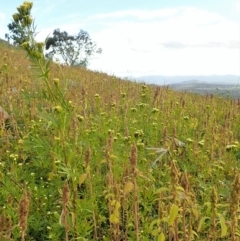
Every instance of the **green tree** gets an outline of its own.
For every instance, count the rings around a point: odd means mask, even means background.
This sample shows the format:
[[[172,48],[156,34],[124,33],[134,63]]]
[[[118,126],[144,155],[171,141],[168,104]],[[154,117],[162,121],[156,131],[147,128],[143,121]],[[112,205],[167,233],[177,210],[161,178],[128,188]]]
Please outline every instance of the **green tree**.
[[[97,48],[96,44],[91,40],[90,35],[86,31],[80,30],[77,35],[70,35],[65,31],[61,32],[60,29],[54,29],[53,36],[48,38],[46,44],[46,50],[49,50],[46,55],[47,58],[63,61],[67,65],[72,66],[76,66],[87,67],[90,57],[95,54],[99,54],[103,51],[101,48]]]
[[[33,4],[32,2],[25,1],[24,3],[17,8],[18,12],[12,15],[13,19],[11,23],[9,25],[8,23],[9,34],[5,34],[5,38],[9,41],[12,39],[13,40],[13,44],[18,46],[25,42],[26,42],[30,39],[28,39],[29,34],[28,32],[29,30],[30,29],[25,27],[31,25],[33,21],[31,17],[31,11]]]

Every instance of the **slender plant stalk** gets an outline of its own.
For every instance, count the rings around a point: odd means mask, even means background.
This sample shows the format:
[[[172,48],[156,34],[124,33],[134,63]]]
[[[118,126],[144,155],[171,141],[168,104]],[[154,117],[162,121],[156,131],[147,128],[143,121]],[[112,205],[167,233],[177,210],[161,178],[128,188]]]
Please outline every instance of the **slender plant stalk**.
[[[238,215],[240,199],[240,173],[236,174],[231,194],[230,212],[231,218],[231,241],[235,241],[237,240],[235,236],[236,227],[238,227]]]
[[[215,186],[212,190],[211,196],[211,200],[212,214],[211,219],[212,223],[211,234],[212,232],[212,237],[213,241],[216,241],[216,234],[217,236],[216,229],[216,221],[217,205],[218,199],[217,192],[215,188]]]
[[[186,172],[184,172],[181,179],[181,185],[184,189],[186,197],[183,198],[182,203],[182,209],[183,209],[182,213],[183,219],[182,217],[183,223],[183,240],[186,241],[190,240],[190,237],[188,240],[187,235],[187,231],[186,224],[187,226],[186,219],[187,208],[186,201],[188,197],[189,188],[189,184],[188,179]]]
[[[90,169],[90,165],[91,151],[90,147],[89,147],[86,152],[85,157],[85,162],[88,178],[89,176],[89,184],[91,198],[93,195],[93,190],[92,179]],[[93,215],[94,231],[94,240],[98,240],[97,227],[96,213],[94,209],[93,210]]]
[[[70,191],[69,187],[68,182],[65,182],[65,183],[62,190],[62,211],[60,219],[60,224],[64,226],[65,230],[65,241],[67,241],[69,240],[68,235],[70,227],[69,226],[67,219],[69,213],[68,208],[69,199]]]
[[[134,202],[133,206],[134,216],[135,236],[135,240],[138,241],[140,240],[139,223],[139,219],[138,215],[139,209],[138,211],[139,205],[138,194],[137,177],[137,148],[135,142],[132,146],[130,159],[130,163],[132,168],[133,179],[134,191],[133,189],[134,195]]]
[[[174,204],[177,203],[177,188],[179,177],[179,173],[176,165],[174,160],[172,160],[171,163],[171,182],[172,190],[173,202]],[[173,226],[174,232],[174,241],[178,241],[179,240],[178,237],[178,226],[177,217],[174,221],[174,228]]]
[[[21,229],[21,241],[25,241],[25,237],[27,228],[27,221],[29,209],[29,201],[27,191],[25,191],[23,196],[21,200],[20,199],[19,208],[19,219],[20,217],[19,225]]]

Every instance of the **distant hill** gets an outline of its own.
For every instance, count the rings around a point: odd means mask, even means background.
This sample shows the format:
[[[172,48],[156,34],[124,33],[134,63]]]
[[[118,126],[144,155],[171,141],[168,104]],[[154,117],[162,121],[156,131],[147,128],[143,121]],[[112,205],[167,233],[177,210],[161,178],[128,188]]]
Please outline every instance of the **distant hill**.
[[[219,95],[225,97],[229,96],[236,99],[240,98],[240,84],[228,84],[223,82],[221,83],[210,83],[203,81],[193,80],[189,80],[191,81],[185,81],[180,83],[170,84],[169,87],[175,90],[180,91],[184,91],[202,94],[210,94]]]
[[[0,38],[0,43],[3,44],[10,45],[9,42]]]
[[[240,84],[240,76],[236,75],[211,75],[207,76],[201,75],[192,76],[194,75],[184,76],[173,76],[155,75],[151,75],[147,76],[142,76],[135,78],[138,81],[145,81],[146,83],[160,85],[167,85],[180,83],[188,81],[203,82],[211,83],[224,84]]]
[[[209,84],[205,81],[197,80],[187,80],[189,81],[185,81],[180,83],[171,84],[174,85],[192,85],[192,84],[196,85],[196,84],[200,85]]]

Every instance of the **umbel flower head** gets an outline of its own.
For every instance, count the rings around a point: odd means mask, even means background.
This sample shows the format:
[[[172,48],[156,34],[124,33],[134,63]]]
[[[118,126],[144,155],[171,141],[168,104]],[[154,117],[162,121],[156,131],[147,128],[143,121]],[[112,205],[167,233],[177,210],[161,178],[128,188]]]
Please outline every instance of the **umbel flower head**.
[[[29,25],[31,25],[33,21],[30,15],[25,15],[23,19],[24,23],[24,24]]]
[[[20,14],[16,13],[12,15],[14,22],[17,23],[21,20],[21,18]]]
[[[33,5],[33,3],[31,2],[26,1],[21,5],[17,8],[17,9],[20,14],[24,16],[27,15],[29,15],[32,7]]]
[[[29,42],[25,41],[27,42],[24,42],[21,46],[22,48],[28,51],[30,49],[30,45]]]
[[[22,27],[30,26],[32,24],[33,20],[30,15],[31,9],[34,3],[25,1],[24,3],[17,8],[18,11],[19,12],[12,15],[13,19],[16,24],[21,24]]]

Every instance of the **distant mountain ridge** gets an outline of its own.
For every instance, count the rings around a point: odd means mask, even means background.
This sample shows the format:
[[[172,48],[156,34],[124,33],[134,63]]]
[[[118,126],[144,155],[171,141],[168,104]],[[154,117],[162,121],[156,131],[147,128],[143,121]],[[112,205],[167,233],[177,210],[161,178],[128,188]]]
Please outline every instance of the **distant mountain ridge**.
[[[208,84],[208,82],[199,80],[186,80],[188,81],[184,81],[179,83],[174,83],[170,85],[183,85],[196,84],[194,85],[201,84]]]
[[[212,94],[224,97],[228,97],[229,96],[235,99],[236,99],[240,98],[240,84],[236,84],[228,83],[224,82],[220,83],[213,82],[211,83],[203,81],[193,80],[189,80],[191,81],[186,81],[179,83],[175,83],[168,85],[171,89],[178,91],[184,91],[201,94]]]
[[[143,81],[150,84],[162,85],[166,85],[182,83],[188,81],[193,81],[201,83],[202,82],[208,83],[225,84],[239,84],[240,86],[240,76],[236,75],[208,75],[210,76],[202,75],[195,75],[177,76],[173,76],[155,75],[151,75],[147,76],[142,76],[135,78],[138,81]]]
[[[200,76],[146,76],[138,77],[136,81],[142,81],[148,84],[158,85],[163,86],[168,86],[172,89],[176,91],[189,92],[201,94],[203,95],[208,94],[212,94],[224,97],[230,97],[236,99],[240,99],[240,76],[234,75],[218,75],[204,76],[198,75]]]

